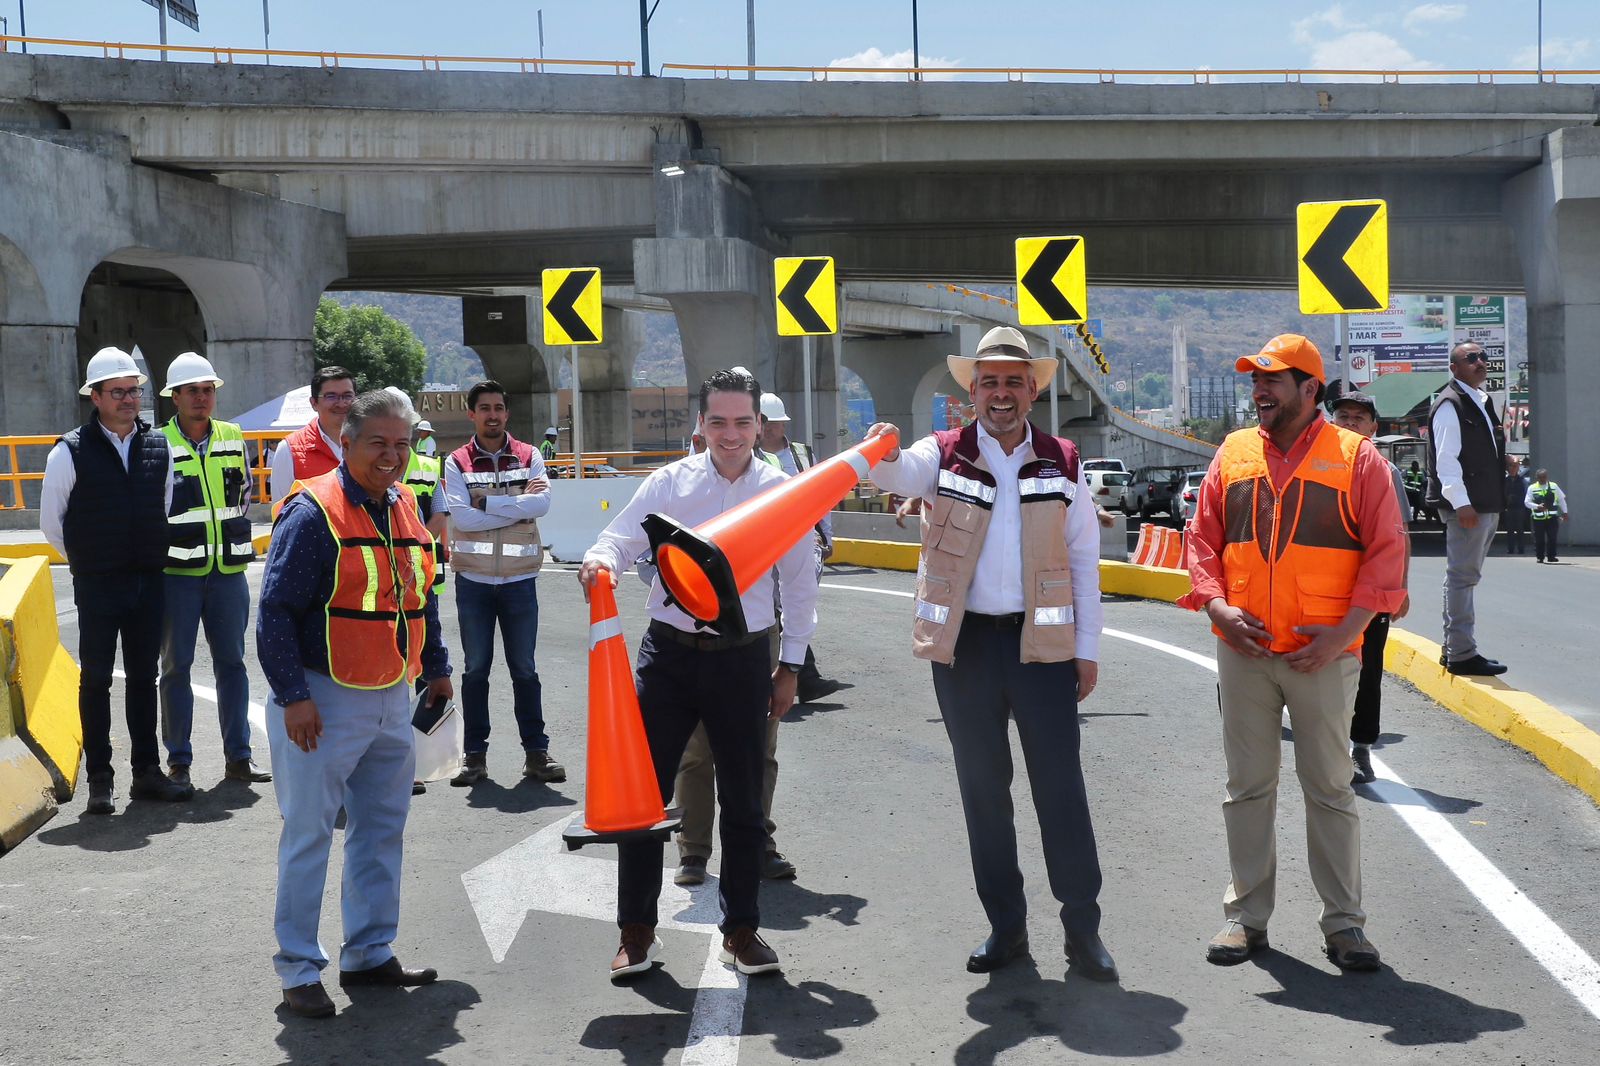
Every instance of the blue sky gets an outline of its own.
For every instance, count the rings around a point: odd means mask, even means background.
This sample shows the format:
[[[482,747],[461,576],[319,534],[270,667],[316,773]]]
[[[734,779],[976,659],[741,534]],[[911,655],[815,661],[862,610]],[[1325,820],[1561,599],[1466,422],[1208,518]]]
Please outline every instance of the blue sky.
[[[1537,0],[1303,3],[1295,0],[1126,0],[1116,4],[1042,0],[919,0],[920,38],[925,65],[1135,68],[1323,67],[1488,69],[1533,66]],[[543,8],[548,57],[638,60],[638,4],[625,0],[270,0],[274,48],[537,56],[536,10]],[[756,0],[758,63],[778,65],[898,65],[909,60],[911,0]],[[743,64],[746,55],[745,0],[661,0],[651,27],[652,62]],[[141,0],[24,0],[30,36],[149,42],[157,39],[156,11]],[[1600,68],[1600,0],[1543,0],[1546,69]],[[175,44],[259,46],[262,39],[261,0],[198,0],[201,32],[170,22],[168,39]],[[19,0],[0,0],[0,11],[16,34]]]

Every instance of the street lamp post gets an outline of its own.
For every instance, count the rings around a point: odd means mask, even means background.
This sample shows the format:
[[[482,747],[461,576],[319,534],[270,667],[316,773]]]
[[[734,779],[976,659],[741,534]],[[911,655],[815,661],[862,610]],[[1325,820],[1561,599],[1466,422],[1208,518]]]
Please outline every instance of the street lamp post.
[[[634,380],[647,386],[657,388],[660,392],[661,397],[662,443],[662,451],[667,452],[671,450],[667,433],[668,411],[666,397],[666,387],[647,378],[641,371],[635,374]]]

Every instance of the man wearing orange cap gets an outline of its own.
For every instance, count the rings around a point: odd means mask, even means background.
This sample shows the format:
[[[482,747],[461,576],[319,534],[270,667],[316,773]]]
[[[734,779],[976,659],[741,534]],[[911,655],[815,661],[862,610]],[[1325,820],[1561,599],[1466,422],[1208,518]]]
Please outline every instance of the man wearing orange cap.
[[[1296,748],[1296,768],[1305,800],[1310,871],[1323,904],[1320,922],[1329,958],[1343,970],[1377,970],[1380,954],[1365,936],[1361,899],[1359,830],[1347,744],[1359,675],[1363,632],[1376,614],[1398,610],[1405,598],[1406,533],[1387,463],[1368,440],[1322,419],[1325,375],[1321,354],[1305,336],[1276,336],[1256,356],[1239,358],[1235,369],[1250,374],[1260,425],[1229,434],[1207,472],[1185,543],[1193,590],[1179,605],[1208,613],[1215,633],[1227,783],[1223,807],[1232,877],[1224,898],[1225,925],[1207,946],[1209,962],[1234,965],[1267,946],[1267,926],[1275,901],[1276,854],[1274,821],[1281,752],[1281,712],[1288,706]]]

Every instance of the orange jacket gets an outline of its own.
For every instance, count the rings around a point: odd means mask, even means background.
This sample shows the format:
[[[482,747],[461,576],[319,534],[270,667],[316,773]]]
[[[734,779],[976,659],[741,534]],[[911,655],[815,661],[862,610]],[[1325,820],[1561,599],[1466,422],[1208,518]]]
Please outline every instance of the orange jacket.
[[[389,535],[385,538],[365,509],[350,502],[335,471],[297,483],[297,490],[306,492],[317,503],[339,548],[333,591],[325,608],[329,674],[338,684],[355,689],[380,689],[420,677],[425,631],[425,605],[435,568],[430,535],[421,520],[409,489],[402,489],[400,501],[388,511]],[[405,651],[399,650],[402,633]]]
[[[1356,455],[1364,438],[1325,422],[1297,469],[1278,493],[1270,478],[1262,437],[1253,430],[1235,432],[1225,440],[1217,460],[1223,499],[1223,570],[1226,601],[1261,619],[1271,636],[1270,651],[1285,653],[1309,644],[1311,638],[1294,632],[1295,626],[1339,624],[1349,610],[1364,550],[1350,495]],[[1358,633],[1348,650],[1358,654],[1363,636]]]

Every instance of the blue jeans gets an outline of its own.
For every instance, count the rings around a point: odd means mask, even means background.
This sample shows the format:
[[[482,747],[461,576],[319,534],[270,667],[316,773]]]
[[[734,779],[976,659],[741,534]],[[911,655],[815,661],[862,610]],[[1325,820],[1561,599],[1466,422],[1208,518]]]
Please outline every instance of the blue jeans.
[[[329,959],[319,940],[318,930],[334,825],[342,805],[346,815],[341,906],[344,938],[341,949],[341,970],[369,969],[387,963],[398,928],[403,838],[410,804],[415,762],[412,735],[410,686],[403,683],[373,691],[344,688],[325,676],[308,670],[305,676],[324,728],[315,749],[305,753],[287,737],[283,708],[274,701],[268,709],[268,731],[274,787],[283,820],[278,855],[275,931],[278,947],[273,962],[284,989],[316,981]]]
[[[513,707],[523,749],[527,751],[547,751],[549,742],[542,714],[542,688],[535,664],[538,629],[537,579],[532,577],[502,584],[489,584],[458,575],[455,585],[459,626],[465,663],[461,686],[461,701],[465,733],[464,751],[468,754],[486,754],[491,729],[489,715],[489,675],[494,659],[493,635],[497,621],[512,682]]]
[[[195,703],[190,678],[199,630],[202,622],[211,652],[224,754],[227,762],[251,759],[248,717],[249,685],[245,661],[245,636],[250,610],[250,595],[246,573],[223,574],[215,571],[203,576],[165,576],[164,590],[166,609],[162,628],[160,690],[161,732],[170,765],[189,765],[193,759],[191,736]]]

